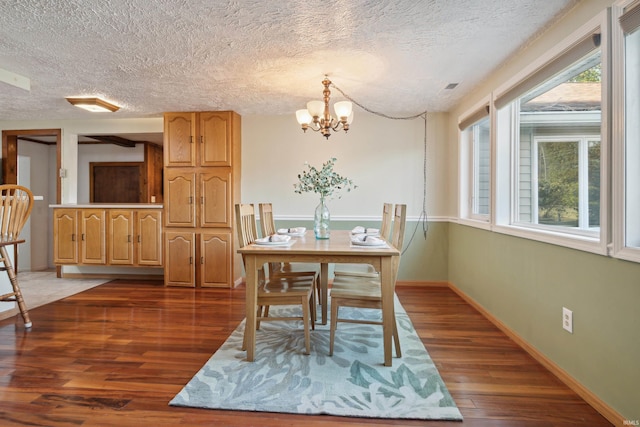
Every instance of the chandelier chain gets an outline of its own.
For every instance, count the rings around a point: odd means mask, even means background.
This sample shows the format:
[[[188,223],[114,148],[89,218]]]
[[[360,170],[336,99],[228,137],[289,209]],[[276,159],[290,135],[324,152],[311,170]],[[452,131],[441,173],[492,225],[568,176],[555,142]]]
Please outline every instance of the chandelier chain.
[[[334,88],[339,92],[347,99],[361,108],[367,112],[376,115],[389,119],[396,120],[409,120],[414,119],[425,116],[425,121],[427,112],[426,110],[420,113],[414,115],[402,117],[394,116],[387,115],[387,114],[375,111],[368,108],[352,98],[341,89],[332,82],[331,85]]]
[[[413,232],[406,246],[402,252],[403,254],[408,249],[412,242],[419,224],[422,224],[424,240],[427,240],[428,224],[428,218],[426,202],[427,198],[427,139],[428,123],[427,110],[417,114],[409,116],[392,116],[376,111],[372,110],[355,100],[332,82],[331,81],[331,86],[344,96],[347,99],[367,112],[381,117],[393,120],[410,120],[419,118],[423,118],[424,124],[423,153],[423,191],[422,210]]]

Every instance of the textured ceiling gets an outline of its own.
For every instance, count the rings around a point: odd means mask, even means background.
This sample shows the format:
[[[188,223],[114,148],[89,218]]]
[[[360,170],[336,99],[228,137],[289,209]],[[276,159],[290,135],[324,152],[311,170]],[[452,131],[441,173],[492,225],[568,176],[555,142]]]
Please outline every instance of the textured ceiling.
[[[30,91],[0,82],[0,120],[79,119],[97,117],[68,104],[64,97],[100,95],[123,107],[106,118],[157,117],[166,111],[234,110],[242,114],[292,114],[310,99],[321,99],[323,74],[329,74],[335,85],[369,109],[393,115],[408,115],[428,111],[446,111],[453,107],[463,96],[510,56],[575,4],[579,0],[329,0],[325,1],[293,0],[143,0],[13,0],[0,2],[0,68],[30,79]],[[455,90],[444,89],[450,83],[459,83]],[[342,98],[336,90],[331,91],[333,100]]]

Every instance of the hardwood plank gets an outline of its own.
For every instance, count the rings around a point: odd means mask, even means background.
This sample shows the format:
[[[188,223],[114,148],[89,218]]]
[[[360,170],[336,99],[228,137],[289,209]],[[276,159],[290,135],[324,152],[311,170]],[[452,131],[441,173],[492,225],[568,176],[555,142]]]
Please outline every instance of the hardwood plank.
[[[279,427],[285,425],[325,426],[338,424],[352,426],[424,426],[424,421],[366,419],[324,416],[290,415],[171,407],[167,404],[193,376],[244,318],[244,288],[166,288],[161,282],[121,280],[112,282],[30,311],[34,327],[26,332],[19,316],[0,321],[0,426],[27,425],[68,426],[113,425],[193,426],[204,425],[244,426],[254,425]],[[428,422],[429,426],[503,427],[610,426],[609,422],[452,291],[444,287],[403,287],[396,290],[415,327],[465,418],[462,423]]]

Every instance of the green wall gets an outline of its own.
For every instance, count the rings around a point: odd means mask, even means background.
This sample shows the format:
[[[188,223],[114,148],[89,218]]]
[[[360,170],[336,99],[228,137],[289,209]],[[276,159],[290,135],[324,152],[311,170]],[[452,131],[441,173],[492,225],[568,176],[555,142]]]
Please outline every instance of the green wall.
[[[449,227],[449,281],[472,298],[526,341],[549,358],[608,405],[630,420],[640,420],[640,264],[515,237],[452,223]],[[562,329],[562,306],[573,310],[573,335]]]

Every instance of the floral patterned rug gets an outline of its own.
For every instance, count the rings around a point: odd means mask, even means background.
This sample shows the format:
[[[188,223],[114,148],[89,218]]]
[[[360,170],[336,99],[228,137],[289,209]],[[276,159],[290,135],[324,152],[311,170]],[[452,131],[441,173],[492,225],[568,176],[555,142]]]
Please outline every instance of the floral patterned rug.
[[[256,338],[257,343],[255,363],[245,361],[246,352],[241,351],[243,337],[244,321],[183,389],[171,400],[170,405],[203,408],[305,414],[325,414],[356,417],[439,420],[462,420],[462,416],[400,303],[396,298],[396,311],[403,358],[394,358],[392,367],[383,367],[382,326],[344,323],[338,323],[333,357],[329,357],[329,325],[318,325],[311,333],[311,355],[304,355],[304,340],[301,322],[263,322]],[[379,318],[380,310],[341,308],[341,317],[366,318]],[[276,317],[276,310],[295,311],[300,307],[271,307],[271,314]]]

